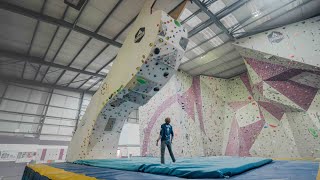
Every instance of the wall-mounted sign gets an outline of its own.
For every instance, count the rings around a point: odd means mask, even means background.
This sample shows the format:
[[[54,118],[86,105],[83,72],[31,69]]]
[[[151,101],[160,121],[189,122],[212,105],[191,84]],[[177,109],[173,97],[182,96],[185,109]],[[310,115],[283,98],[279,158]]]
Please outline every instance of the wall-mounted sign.
[[[145,34],[145,27],[141,27],[137,32],[135,35],[135,40],[134,41],[135,43],[139,43],[141,41]]]
[[[284,36],[281,32],[273,31],[267,36],[269,41],[272,43],[277,43],[281,42],[284,38]]]
[[[19,152],[11,151],[0,151],[0,161],[16,161],[18,153]]]

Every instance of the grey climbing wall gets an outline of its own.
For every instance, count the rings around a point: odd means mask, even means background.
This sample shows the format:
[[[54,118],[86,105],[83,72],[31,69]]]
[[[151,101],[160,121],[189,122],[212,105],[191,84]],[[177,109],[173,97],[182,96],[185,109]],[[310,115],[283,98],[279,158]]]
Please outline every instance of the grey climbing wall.
[[[153,1],[146,1],[145,5],[137,18],[119,52],[110,72],[98,90],[93,97],[77,129],[69,146],[67,157],[68,162],[80,159],[90,159],[109,158],[116,157],[116,152],[120,134],[125,120],[131,112],[149,101],[169,80],[178,68],[188,42],[186,31],[179,22],[173,19],[164,12],[160,11],[150,12]]]

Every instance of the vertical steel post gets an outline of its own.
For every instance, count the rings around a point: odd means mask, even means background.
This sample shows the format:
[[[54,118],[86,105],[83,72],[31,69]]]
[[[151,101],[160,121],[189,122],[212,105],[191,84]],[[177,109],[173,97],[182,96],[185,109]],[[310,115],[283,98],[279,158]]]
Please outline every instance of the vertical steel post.
[[[84,92],[82,92],[80,96],[79,106],[78,109],[78,113],[76,118],[76,122],[74,130],[74,132],[77,130],[78,124],[79,123],[81,110],[84,97]]]
[[[45,103],[41,118],[39,124],[38,131],[37,135],[38,135],[39,138],[41,134],[41,133],[44,123],[44,122],[46,118],[47,112],[49,107],[49,103],[50,104],[54,89],[52,89],[47,93],[49,93],[46,99],[46,103]]]

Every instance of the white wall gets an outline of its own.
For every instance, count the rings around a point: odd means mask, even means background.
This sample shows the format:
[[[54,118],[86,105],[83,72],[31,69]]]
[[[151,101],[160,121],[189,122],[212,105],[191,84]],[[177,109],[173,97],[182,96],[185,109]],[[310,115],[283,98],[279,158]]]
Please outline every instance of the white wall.
[[[120,133],[119,145],[139,145],[140,143],[139,128],[139,124],[127,123],[125,123],[122,130],[121,135]]]
[[[0,82],[0,98],[3,97],[5,99],[0,99],[0,135],[13,136],[21,136],[38,138],[42,141],[48,140],[51,141],[65,141],[67,142],[71,140],[77,119],[82,117],[91,99],[92,95],[84,93],[81,105],[81,94],[77,92],[64,91],[55,89],[53,92],[49,105],[40,136],[38,137],[38,130],[41,117],[45,111],[43,104],[48,103],[49,97],[49,89],[45,88],[35,87],[17,84],[5,84]],[[60,151],[62,148],[66,154],[67,151],[67,147],[65,142],[64,145],[47,145],[42,145],[26,143],[24,144],[20,142],[15,144],[0,144],[0,153],[6,153],[10,152],[17,155],[20,152],[36,152],[37,154],[35,158],[37,162],[44,163],[50,162],[52,159],[56,162],[64,161],[65,157],[64,153],[63,160],[58,160]],[[129,154],[136,156],[140,155],[140,138],[139,133],[138,114],[135,110],[129,117],[123,128],[119,141],[120,149],[122,156],[129,156]],[[43,149],[47,149],[46,155],[44,160],[40,160]],[[79,112],[79,106],[80,108],[80,115]]]
[[[49,103],[49,106],[44,120],[44,124],[42,128],[40,139],[45,140],[53,140],[70,141],[78,118],[83,114],[91,98],[90,94],[84,94],[82,105],[80,108],[81,94],[77,92],[64,91],[55,89],[49,102],[50,96],[49,89],[46,88],[34,87],[16,84],[8,84],[0,83],[0,126],[0,133],[12,135],[13,134],[36,136],[40,128],[39,124],[46,111],[46,106],[42,105]],[[80,109],[80,115],[79,112],[79,107]]]

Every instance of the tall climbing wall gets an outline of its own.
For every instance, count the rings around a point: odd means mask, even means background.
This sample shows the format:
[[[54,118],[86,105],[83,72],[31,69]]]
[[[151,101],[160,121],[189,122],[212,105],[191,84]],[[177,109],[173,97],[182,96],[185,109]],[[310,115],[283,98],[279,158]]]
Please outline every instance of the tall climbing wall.
[[[241,78],[250,94],[259,108],[256,110],[257,120],[254,121],[254,127],[249,127],[257,131],[241,132],[237,135],[254,135],[243,139],[252,141],[244,146],[239,143],[240,149],[248,149],[245,153],[250,155],[257,154],[272,156],[283,156],[320,157],[320,141],[319,137],[320,127],[320,103],[319,99],[320,77],[320,17],[315,17],[310,19],[265,32],[249,37],[238,40],[235,44],[237,49],[244,58],[248,71],[248,75],[242,75]],[[241,130],[241,122],[233,126]],[[267,138],[273,139],[271,141],[265,142]]]
[[[219,155],[246,156],[284,157],[320,157],[320,71],[319,67],[320,47],[320,16],[311,19],[265,32],[236,41],[235,46],[244,59],[248,72],[232,79],[226,80],[204,76],[196,77],[191,77],[183,73],[177,75],[155,96],[144,106],[139,109],[141,116],[140,120],[142,155],[159,156],[160,149],[154,145],[165,117],[171,117],[174,130],[176,134],[173,146],[175,153],[180,156]]]
[[[158,156],[160,151],[156,144],[156,139],[158,138],[161,124],[163,124],[166,117],[170,117],[175,135],[174,137],[173,146],[176,156],[187,157],[209,155],[222,155],[221,147],[223,140],[221,135],[223,131],[224,105],[224,95],[226,87],[219,84],[225,85],[225,80],[208,77],[192,77],[182,72],[178,72],[164,88],[145,105],[139,108],[140,122],[141,147],[143,156]]]
[[[160,126],[164,121],[165,117],[171,117],[175,135],[173,143],[174,153],[179,157],[206,156],[219,155],[242,156],[287,157],[320,157],[319,153],[320,141],[319,137],[320,107],[320,95],[319,90],[314,97],[308,111],[293,111],[289,109],[285,109],[280,105],[263,98],[260,94],[256,92],[256,87],[252,87],[250,76],[246,73],[229,80],[202,76],[198,77],[191,77],[183,73],[177,73],[166,86],[145,105],[139,108],[140,118],[140,123],[141,147],[143,156],[160,156],[160,149],[156,145],[156,140],[159,134]]]
[[[186,30],[182,27],[180,23],[172,18],[164,12],[159,10],[152,12],[151,9],[154,0],[148,0],[145,4],[142,10],[134,23],[113,64],[112,68],[98,90],[93,97],[77,129],[69,146],[67,157],[68,162],[80,159],[95,159],[116,157],[116,152],[120,134],[125,120],[131,112],[149,101],[167,82],[175,72],[179,66],[188,42]]]

